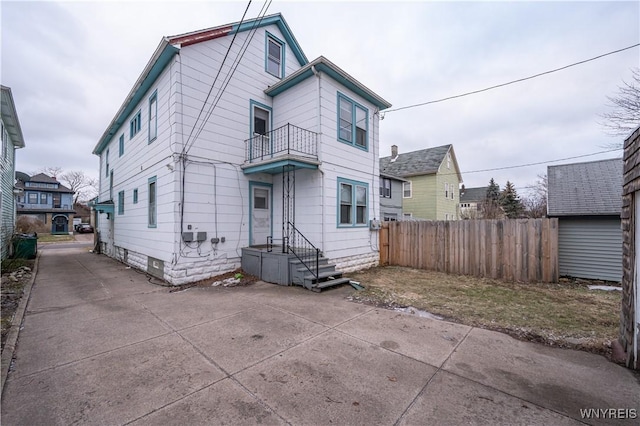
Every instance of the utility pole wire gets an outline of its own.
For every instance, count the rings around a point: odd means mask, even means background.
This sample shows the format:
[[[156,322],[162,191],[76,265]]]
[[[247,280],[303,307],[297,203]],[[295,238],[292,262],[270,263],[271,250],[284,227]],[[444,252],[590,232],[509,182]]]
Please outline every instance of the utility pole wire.
[[[476,94],[513,84],[521,82],[556,72],[592,61],[640,46],[640,42],[633,45],[620,49],[603,54],[558,68],[523,78],[496,85],[482,89],[469,92],[444,98],[412,105],[397,108],[384,111],[384,114],[427,105]]]

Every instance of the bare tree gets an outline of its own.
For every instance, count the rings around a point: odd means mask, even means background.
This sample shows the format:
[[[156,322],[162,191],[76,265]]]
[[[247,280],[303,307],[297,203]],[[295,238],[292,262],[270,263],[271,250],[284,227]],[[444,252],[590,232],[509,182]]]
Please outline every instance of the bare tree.
[[[623,81],[623,85],[619,87],[618,93],[614,96],[606,96],[611,104],[609,106],[611,111],[600,115],[604,120],[601,124],[611,136],[627,136],[640,126],[640,68],[633,68],[630,82]],[[619,143],[615,143],[614,146],[619,146]]]
[[[97,193],[98,182],[97,179],[89,177],[83,171],[70,171],[62,174],[57,178],[75,192],[74,199],[74,204],[87,201],[94,197]]]
[[[57,179],[60,175],[62,175],[63,171],[62,167],[56,166],[47,166],[38,170],[36,173],[32,174],[32,175],[40,173],[42,173],[46,175]]]
[[[539,174],[536,183],[535,183],[529,196],[524,198],[522,201],[525,208],[525,213],[528,217],[535,218],[541,218],[546,216],[547,212],[547,195],[548,187],[546,174]]]

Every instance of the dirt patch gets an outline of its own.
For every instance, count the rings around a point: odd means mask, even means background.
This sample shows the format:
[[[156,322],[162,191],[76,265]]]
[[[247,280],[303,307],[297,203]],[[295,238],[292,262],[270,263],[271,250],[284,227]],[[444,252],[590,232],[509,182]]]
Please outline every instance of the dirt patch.
[[[621,302],[621,291],[595,291],[587,289],[591,281],[579,280],[565,280],[557,284],[544,283],[534,284],[511,283],[488,279],[456,275],[399,267],[380,267],[349,275],[367,288],[363,291],[354,293],[352,300],[382,307],[394,308],[411,306],[442,317],[450,321],[503,332],[522,340],[538,342],[549,345],[583,350],[610,356],[612,340],[617,340]]]
[[[241,269],[236,269],[236,270],[196,282],[176,286],[172,286],[169,292],[175,292],[185,290],[194,287],[215,287],[219,286],[224,287],[228,287],[247,286],[253,284],[260,279],[257,277],[246,273]]]
[[[2,274],[0,280],[0,300],[1,343],[1,349],[4,350],[6,339],[12,324],[14,316],[23,295],[24,289],[32,277],[32,271],[36,260],[16,259],[2,261]]]

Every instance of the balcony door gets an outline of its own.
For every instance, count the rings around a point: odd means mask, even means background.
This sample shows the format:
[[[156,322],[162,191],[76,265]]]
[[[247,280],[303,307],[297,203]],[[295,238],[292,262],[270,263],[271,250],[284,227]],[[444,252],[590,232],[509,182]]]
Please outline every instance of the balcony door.
[[[262,159],[271,156],[272,151],[271,148],[271,140],[270,136],[271,126],[271,114],[270,110],[254,104],[252,112],[253,117],[252,130],[253,144],[252,157]]]

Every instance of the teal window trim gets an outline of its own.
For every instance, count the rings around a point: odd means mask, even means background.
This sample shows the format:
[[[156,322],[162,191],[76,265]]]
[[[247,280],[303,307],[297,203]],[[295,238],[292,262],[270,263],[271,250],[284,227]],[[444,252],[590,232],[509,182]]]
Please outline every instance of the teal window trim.
[[[250,112],[249,145],[249,153],[253,153],[254,133],[254,117],[255,107],[259,108],[268,112],[269,116],[269,121],[268,125],[267,134],[273,130],[273,116],[272,107],[269,106],[257,101],[250,99]],[[269,152],[273,154],[273,142],[272,137],[269,141]],[[264,147],[261,148],[264,149]]]
[[[254,135],[254,114],[255,106],[266,111],[269,113],[269,127],[266,132],[273,130],[273,118],[272,107],[254,100],[250,98],[250,125],[249,138],[252,138]]]
[[[360,228],[368,226],[369,202],[369,187],[368,183],[338,177],[337,182],[337,209],[336,222],[338,228]],[[350,213],[348,214],[350,222],[348,223],[341,223],[341,206],[341,190],[344,185],[351,185],[351,202],[349,205],[351,206]],[[364,206],[362,204],[358,205],[357,198],[358,187],[365,189],[365,202]],[[362,216],[362,220],[358,222],[358,207],[363,207],[364,207],[364,212]]]
[[[119,141],[119,157],[122,157],[124,154],[124,133],[120,136]]]
[[[285,74],[285,61],[286,43],[267,31],[265,31],[265,71],[270,74],[280,79],[284,78]],[[270,41],[279,46],[280,48],[280,56],[279,75],[269,70],[269,53]]]
[[[118,193],[118,215],[123,215],[125,211],[125,194],[124,190]]]
[[[368,127],[369,112],[367,108],[343,94],[339,92],[337,94],[337,137],[339,141],[353,146],[364,151],[368,152],[369,140],[369,125]],[[350,134],[348,138],[343,136],[341,133],[341,100],[350,105],[351,109],[350,113]],[[364,130],[364,145],[358,144],[358,130],[359,128]],[[365,120],[364,126],[358,126],[359,121],[357,119],[359,111],[364,114]]]
[[[253,187],[266,187],[270,189],[270,198],[269,202],[270,216],[270,236],[273,236],[273,184],[269,183],[254,181],[249,181],[249,245],[251,245],[253,240],[252,220],[253,204]]]
[[[105,177],[109,177],[109,149],[106,150],[105,159]]]
[[[138,190],[136,187],[133,191],[133,204],[137,204],[138,202]]]
[[[130,139],[132,139],[141,129],[141,110],[139,110],[133,117],[130,121]]]
[[[154,176],[148,179],[148,228],[157,228],[157,176]],[[151,192],[153,187],[153,193]]]
[[[148,142],[150,145],[153,141],[157,139],[157,124],[158,120],[157,111],[157,89],[149,98],[149,119]]]

